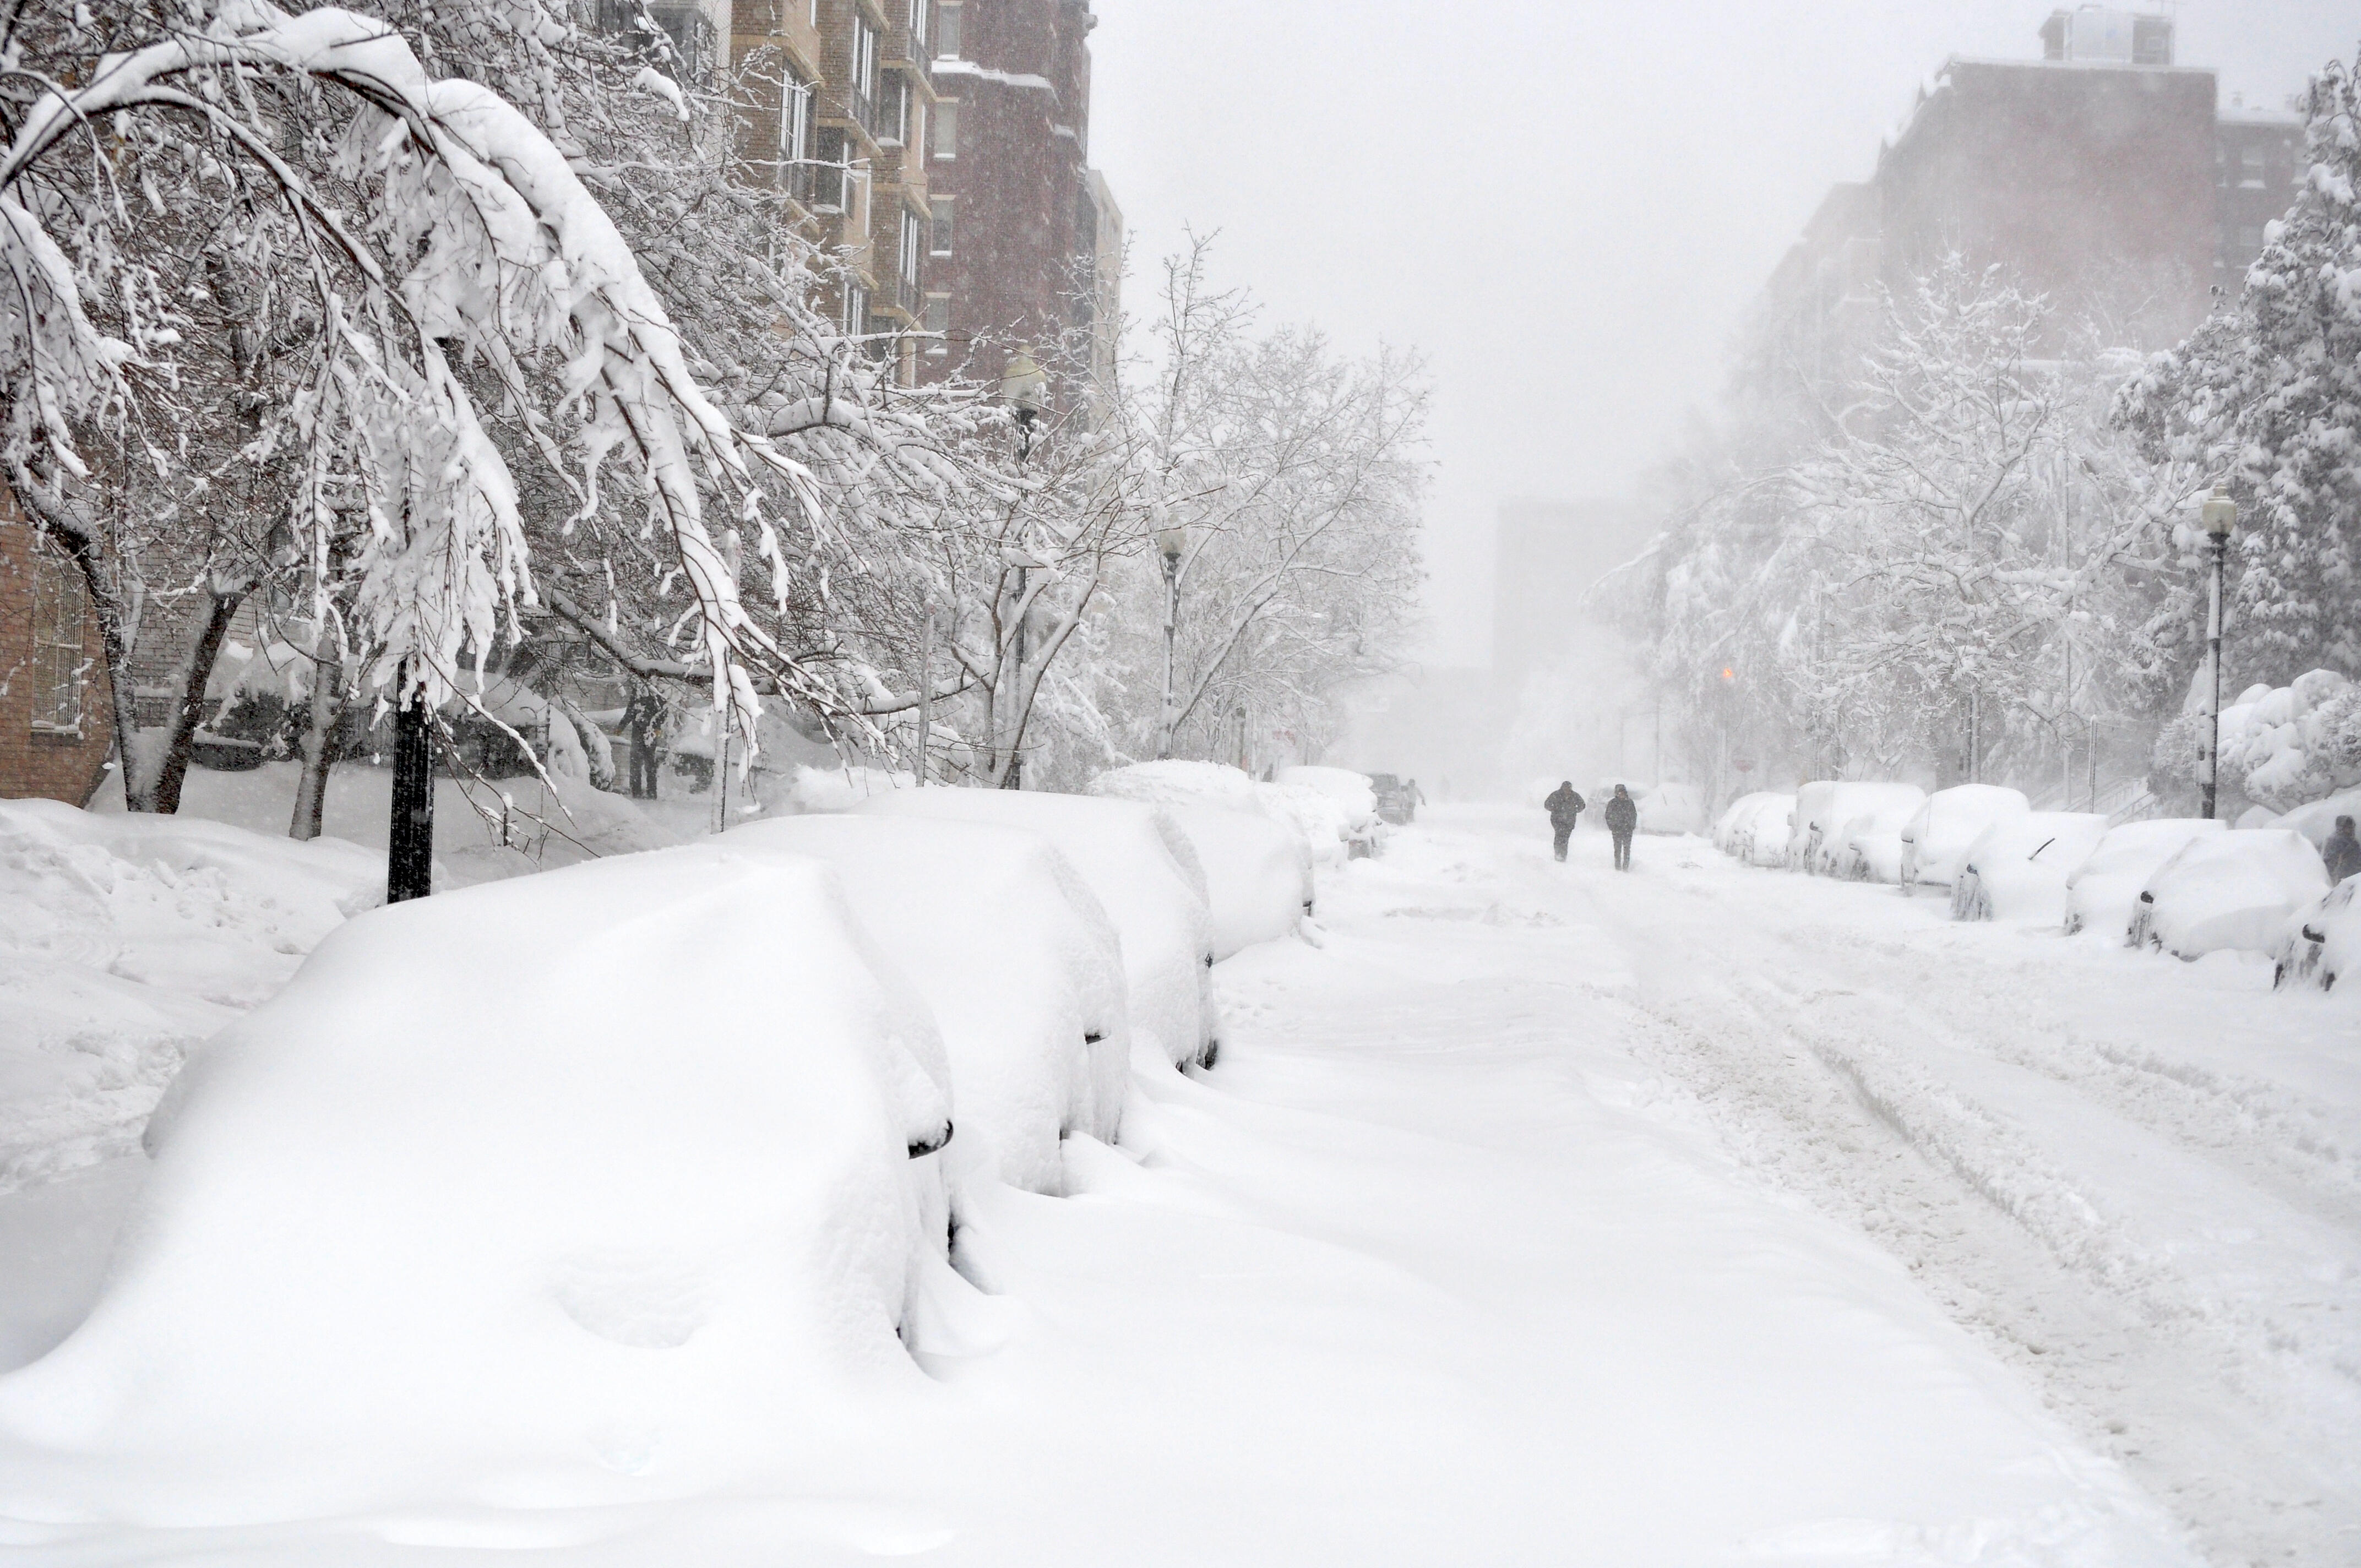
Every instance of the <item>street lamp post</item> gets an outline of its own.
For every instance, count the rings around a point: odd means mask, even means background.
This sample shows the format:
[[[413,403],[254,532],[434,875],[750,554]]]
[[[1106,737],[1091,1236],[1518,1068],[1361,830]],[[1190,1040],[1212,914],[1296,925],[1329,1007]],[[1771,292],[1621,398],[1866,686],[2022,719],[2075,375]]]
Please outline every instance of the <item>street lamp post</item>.
[[[2225,485],[2217,485],[2202,506],[2202,523],[2213,547],[2210,575],[2208,638],[2208,683],[2210,689],[2207,739],[2202,758],[2202,816],[2210,820],[2216,815],[2222,679],[2222,634],[2224,564],[2227,545],[2235,530],[2237,510]]]
[[[389,842],[388,904],[428,896],[431,893],[434,815],[432,720],[422,684],[411,685],[411,668],[405,663],[398,685]]]
[[[1159,761],[1171,758],[1178,719],[1175,684],[1177,630],[1180,602],[1180,573],[1187,541],[1185,529],[1175,526],[1158,530],[1157,538],[1167,589],[1165,610],[1162,712],[1158,755]]]
[[[1003,400],[1013,409],[1019,429],[1018,462],[1028,460],[1034,433],[1045,404],[1049,378],[1029,352],[1029,345],[1020,345],[1005,365],[1000,389]],[[1002,782],[1003,788],[1022,790],[1022,760],[1021,742],[1024,711],[1023,689],[1027,654],[1027,598],[1029,587],[1029,564],[1020,556],[1015,566],[1016,623],[1013,631],[1014,681],[1008,700],[1014,710],[1009,717],[1009,759]]]

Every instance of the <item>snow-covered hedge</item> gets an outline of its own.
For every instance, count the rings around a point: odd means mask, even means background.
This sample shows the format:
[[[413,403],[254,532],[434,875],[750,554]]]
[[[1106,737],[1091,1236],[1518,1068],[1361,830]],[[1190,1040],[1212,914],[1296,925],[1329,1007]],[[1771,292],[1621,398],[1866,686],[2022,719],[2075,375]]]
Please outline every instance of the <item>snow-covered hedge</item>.
[[[2003,786],[1967,784],[1939,790],[1928,796],[1902,829],[1900,880],[1906,890],[1920,884],[1951,886],[1969,849],[1990,826],[2005,818],[2026,815],[2031,806],[2023,792]]]
[[[2069,882],[2108,832],[2108,817],[2097,813],[2027,812],[2004,815],[1988,825],[1962,856],[1951,885],[1951,911],[1955,919],[2061,924],[2065,916]]]
[[[1119,1128],[1130,1068],[1127,1004],[1120,939],[1103,906],[1063,856],[1038,833],[974,823],[817,814],[751,824],[730,832],[728,846],[807,856],[831,865],[862,928],[927,1003],[943,1036],[959,1139],[976,1141],[1002,1180],[1053,1195],[1064,1187],[1060,1139],[1074,1131],[1113,1143]]]
[[[2220,781],[2275,812],[2285,812],[2343,790],[2361,786],[2361,688],[2336,672],[2317,668],[2282,687],[2254,685],[2222,709]],[[2186,713],[2166,725],[2159,735],[2155,760],[2167,774],[2185,781],[2194,779],[2207,721],[2203,712]]]
[[[2131,945],[2151,947],[2190,959],[2218,950],[2269,951],[2295,911],[2317,900],[2330,885],[2319,854],[2301,835],[2279,828],[2208,834],[2190,840],[2151,875],[2139,895],[2127,937]]]
[[[1029,829],[1044,836],[1064,854],[1103,905],[1122,937],[1133,1045],[1178,1064],[1211,1061],[1217,1050],[1217,1022],[1211,987],[1214,937],[1202,870],[1189,841],[1165,811],[1138,803],[1053,793],[979,788],[928,788],[898,791],[868,799],[858,809],[862,814],[985,823]]]
[[[942,1047],[921,1002],[880,974],[824,866],[714,845],[626,856],[372,911],[332,931],[285,990],[195,1053],[148,1125],[152,1164],[95,1309],[64,1345],[0,1381],[0,1464],[10,1496],[162,1521],[324,1516],[455,1486],[473,1497],[615,1502],[738,1486],[752,1473],[792,1475],[837,1423],[924,1383],[896,1336],[919,1290],[942,1280],[948,1210],[936,1149],[950,1131]]]
[[[2154,872],[2192,839],[2229,832],[2221,821],[2198,818],[2157,818],[2123,824],[2108,831],[2081,864],[2069,875],[2065,927],[2070,933],[2091,930],[2126,939],[2140,894]]]

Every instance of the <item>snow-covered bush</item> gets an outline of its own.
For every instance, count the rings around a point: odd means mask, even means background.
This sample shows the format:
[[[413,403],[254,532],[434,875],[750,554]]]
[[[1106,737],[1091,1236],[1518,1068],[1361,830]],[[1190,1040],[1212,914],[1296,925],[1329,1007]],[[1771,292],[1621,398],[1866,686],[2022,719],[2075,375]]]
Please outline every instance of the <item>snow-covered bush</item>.
[[[1901,813],[1893,825],[1898,876],[1899,828],[1925,800],[1925,792],[1916,785],[1896,783],[1817,781],[1800,786],[1793,814],[1788,846],[1788,865],[1817,874],[1840,874],[1851,864],[1852,850],[1844,838],[1845,829],[1857,817],[1878,813]]]
[[[899,791],[871,798],[856,808],[862,814],[993,824],[1038,831],[1061,851],[1094,894],[1122,937],[1133,1046],[1177,1065],[1211,1062],[1218,1049],[1218,1026],[1211,986],[1214,938],[1202,870],[1188,839],[1164,811],[1138,803],[1041,792],[978,788],[931,788]]]
[[[2127,937],[2139,895],[2155,872],[2193,839],[2230,831],[2221,821],[2198,818],[2157,818],[2123,824],[2109,830],[2069,878],[2065,926],[2070,934],[2088,930]]]
[[[2356,894],[2361,892],[2361,877],[2342,882],[2287,921],[2270,949],[2276,963],[2274,987],[2308,987],[2332,991],[2340,976],[2361,970],[2361,907],[2356,907]]]
[[[2009,813],[1990,823],[1960,859],[1958,872],[1951,883],[1951,912],[1955,919],[2022,921],[2044,925],[2061,924],[2065,916],[2069,880],[2107,834],[2109,821],[2103,814],[2064,812]]]
[[[197,1050],[149,1123],[150,1169],[94,1310],[65,1344],[0,1383],[0,1513],[93,1507],[157,1522],[323,1516],[428,1495],[619,1503],[796,1474],[839,1421],[925,1386],[897,1337],[918,1289],[945,1283],[947,1199],[936,1157],[950,1129],[942,1047],[922,1003],[880,975],[825,866],[712,845],[615,859],[371,911],[330,933],[286,990]]]
[[[1967,784],[1938,790],[1929,796],[1902,829],[1901,880],[1906,891],[1920,885],[1951,886],[1959,871],[1961,859],[1984,830],[1999,820],[2028,813],[2031,805],[2022,792],[2002,786]]]
[[[1755,865],[1785,865],[1792,819],[1796,807],[1796,795],[1772,792],[1760,792],[1742,796],[1727,809],[1715,828],[1714,839],[1719,849],[1746,863]]]
[[[1255,944],[1293,934],[1312,907],[1313,897],[1311,856],[1297,832],[1257,812],[1216,806],[1173,805],[1163,808],[1191,843],[1204,873],[1217,961]]]
[[[804,855],[836,867],[847,902],[865,931],[932,1009],[949,1060],[959,1139],[978,1138],[1005,1181],[1039,1192],[1062,1191],[1061,1137],[1076,1131],[1113,1143],[1119,1126],[1131,1065],[1121,941],[1105,911],[1064,857],[1038,833],[976,823],[834,815],[777,818],[736,828],[725,839],[730,848]]]
[[[2190,840],[2152,874],[2139,894],[2127,941],[2191,959],[2216,950],[2269,951],[2290,916],[2328,890],[2326,873],[2316,850],[2301,835],[2282,828],[2212,834]]]

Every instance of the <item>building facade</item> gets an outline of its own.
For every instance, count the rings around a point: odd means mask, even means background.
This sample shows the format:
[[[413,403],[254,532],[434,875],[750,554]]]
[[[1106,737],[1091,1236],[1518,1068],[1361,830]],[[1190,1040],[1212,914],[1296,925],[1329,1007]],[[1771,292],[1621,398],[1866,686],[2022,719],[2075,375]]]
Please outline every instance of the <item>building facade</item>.
[[[2150,350],[2176,344],[2211,311],[2216,288],[2233,291],[2263,245],[2264,225],[2292,203],[2302,130],[2295,115],[2220,107],[2214,71],[2174,63],[2172,18],[2094,6],[2054,13],[2039,30],[2044,58],[2012,61],[1952,59],[1921,96],[1904,129],[1882,149],[1871,181],[1834,187],[1766,287],[1761,325],[1774,351],[1823,388],[1844,382],[1876,329],[1881,287],[1898,290],[1951,250],[1974,266],[2002,265],[2029,290],[2048,296],[2061,324],[2096,323],[2115,344]]]
[[[84,806],[104,779],[113,737],[102,636],[78,567],[27,522],[6,488],[0,485],[0,798],[45,797]]]

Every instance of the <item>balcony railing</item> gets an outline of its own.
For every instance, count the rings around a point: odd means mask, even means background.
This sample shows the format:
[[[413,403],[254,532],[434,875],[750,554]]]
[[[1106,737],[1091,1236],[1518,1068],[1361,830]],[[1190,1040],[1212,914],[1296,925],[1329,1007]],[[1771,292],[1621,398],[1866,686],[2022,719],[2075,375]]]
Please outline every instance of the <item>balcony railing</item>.
[[[894,296],[895,304],[915,321],[923,319],[925,296],[918,279],[906,276],[898,276],[894,279]]]
[[[851,117],[868,133],[873,141],[883,138],[879,122],[881,104],[878,96],[874,93],[856,88],[848,94]]]

